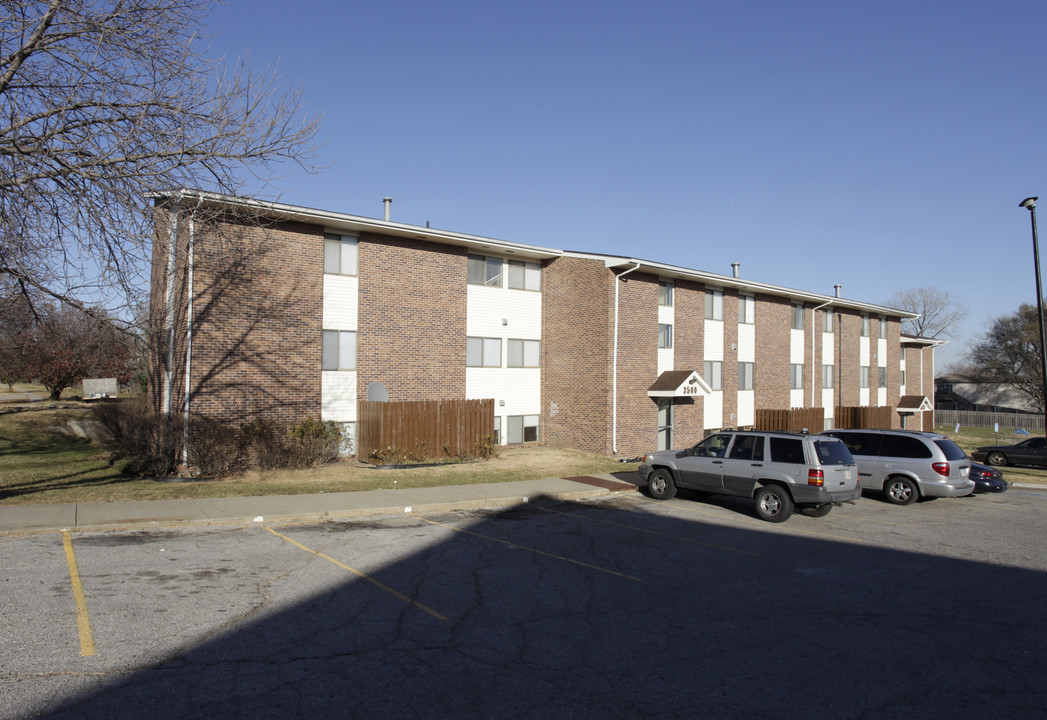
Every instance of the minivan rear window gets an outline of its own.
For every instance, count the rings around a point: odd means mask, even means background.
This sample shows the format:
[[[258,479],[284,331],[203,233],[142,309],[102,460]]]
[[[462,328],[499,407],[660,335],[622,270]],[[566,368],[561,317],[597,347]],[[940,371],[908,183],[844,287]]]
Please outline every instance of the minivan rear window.
[[[943,438],[934,441],[937,446],[942,450],[947,460],[960,460],[966,457],[966,453],[953,441],[947,438]]]
[[[820,464],[825,465],[847,465],[854,464],[854,459],[844,443],[840,441],[816,440],[814,444]]]

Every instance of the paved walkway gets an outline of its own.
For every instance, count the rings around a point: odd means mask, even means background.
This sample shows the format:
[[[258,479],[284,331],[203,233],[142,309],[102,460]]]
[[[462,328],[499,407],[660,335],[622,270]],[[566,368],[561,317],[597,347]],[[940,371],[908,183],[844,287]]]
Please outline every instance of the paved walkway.
[[[463,485],[423,488],[274,496],[8,506],[0,507],[0,535],[71,530],[102,530],[182,526],[211,526],[278,521],[317,521],[383,515],[516,505],[542,497],[563,500],[572,500],[635,492],[642,482],[637,474],[600,475],[545,479],[504,483]]]

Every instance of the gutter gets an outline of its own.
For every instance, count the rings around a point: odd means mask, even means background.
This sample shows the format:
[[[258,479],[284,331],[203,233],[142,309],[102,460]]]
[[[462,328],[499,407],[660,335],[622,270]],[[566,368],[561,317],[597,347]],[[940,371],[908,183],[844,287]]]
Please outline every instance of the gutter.
[[[619,282],[622,277],[637,270],[641,267],[641,263],[637,261],[634,267],[615,276],[614,326],[612,377],[612,454],[618,453],[617,441],[617,403],[618,399],[617,384],[619,333]]]

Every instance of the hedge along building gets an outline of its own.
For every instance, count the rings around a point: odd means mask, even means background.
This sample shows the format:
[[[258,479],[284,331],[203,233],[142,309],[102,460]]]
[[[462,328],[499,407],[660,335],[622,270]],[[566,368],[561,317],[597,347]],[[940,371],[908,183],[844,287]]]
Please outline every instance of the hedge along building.
[[[632,457],[657,447],[686,445],[717,428],[752,425],[757,409],[822,408],[826,427],[837,405],[897,406],[908,395],[899,323],[913,314],[871,304],[746,280],[738,272],[722,275],[638,259],[553,249],[398,223],[373,218],[186,190],[157,194],[151,294],[151,401],[158,412],[203,415],[234,423],[264,416],[280,420],[320,419],[343,423],[354,433],[358,401],[373,397],[392,401],[495,398],[494,436],[498,444],[539,442]],[[904,362],[920,369],[921,387],[933,387],[933,344],[908,343]]]

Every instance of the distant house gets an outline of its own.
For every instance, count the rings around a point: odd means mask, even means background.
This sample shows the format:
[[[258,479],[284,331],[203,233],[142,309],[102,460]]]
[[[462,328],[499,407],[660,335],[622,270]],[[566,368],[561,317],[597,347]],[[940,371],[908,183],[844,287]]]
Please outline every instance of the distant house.
[[[971,375],[953,373],[940,376],[935,379],[935,409],[946,410],[1029,413],[1036,413],[1036,410],[1024,395],[1005,383],[984,380]]]

